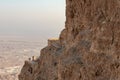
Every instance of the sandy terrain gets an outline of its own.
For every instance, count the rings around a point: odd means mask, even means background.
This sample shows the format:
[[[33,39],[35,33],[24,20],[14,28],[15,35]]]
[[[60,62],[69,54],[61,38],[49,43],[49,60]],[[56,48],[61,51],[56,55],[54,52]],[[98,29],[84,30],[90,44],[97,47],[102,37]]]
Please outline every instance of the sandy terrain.
[[[2,39],[0,36],[0,80],[17,80],[18,73],[19,73],[22,66],[24,62],[24,60],[25,60],[34,55],[37,56],[39,56],[40,50],[43,46],[44,48],[46,41],[45,43],[42,39],[37,41],[28,40],[24,39],[26,40],[15,39],[11,40],[13,39]]]

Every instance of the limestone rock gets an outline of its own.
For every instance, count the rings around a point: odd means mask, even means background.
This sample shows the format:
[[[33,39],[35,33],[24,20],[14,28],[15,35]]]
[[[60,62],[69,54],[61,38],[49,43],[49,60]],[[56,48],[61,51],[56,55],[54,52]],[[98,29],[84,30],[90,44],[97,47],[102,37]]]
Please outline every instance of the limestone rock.
[[[66,18],[65,29],[62,31],[59,39],[52,39],[48,40],[48,46],[41,50],[41,53],[39,58],[35,61],[25,63],[21,72],[19,76],[19,80],[120,80],[120,0],[66,0]]]

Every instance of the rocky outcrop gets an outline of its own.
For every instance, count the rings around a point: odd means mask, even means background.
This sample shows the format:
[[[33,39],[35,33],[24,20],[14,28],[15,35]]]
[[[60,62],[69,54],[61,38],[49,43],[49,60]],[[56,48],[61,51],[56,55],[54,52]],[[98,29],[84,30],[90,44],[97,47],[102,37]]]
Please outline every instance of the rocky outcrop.
[[[65,29],[62,31],[59,39],[49,39],[48,42],[48,46],[41,50],[41,52],[40,57],[34,60],[30,61],[26,61],[24,66],[23,67],[19,76],[19,80],[120,80],[120,1],[118,0],[66,0],[66,18]]]

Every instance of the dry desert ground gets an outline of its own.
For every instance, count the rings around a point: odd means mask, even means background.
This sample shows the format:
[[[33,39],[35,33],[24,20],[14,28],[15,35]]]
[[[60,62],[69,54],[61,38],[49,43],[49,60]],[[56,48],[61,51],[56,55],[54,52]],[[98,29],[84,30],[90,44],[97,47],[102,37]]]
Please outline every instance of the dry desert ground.
[[[18,80],[17,77],[20,72],[20,68],[21,69],[23,65],[25,60],[33,56],[37,56],[41,55],[38,53],[40,53],[40,49],[45,46],[46,42],[43,42],[46,40],[40,39],[35,41],[31,39],[27,40],[29,39],[26,39],[22,38],[24,39],[14,38],[8,38],[10,39],[6,38],[0,37],[0,80]]]

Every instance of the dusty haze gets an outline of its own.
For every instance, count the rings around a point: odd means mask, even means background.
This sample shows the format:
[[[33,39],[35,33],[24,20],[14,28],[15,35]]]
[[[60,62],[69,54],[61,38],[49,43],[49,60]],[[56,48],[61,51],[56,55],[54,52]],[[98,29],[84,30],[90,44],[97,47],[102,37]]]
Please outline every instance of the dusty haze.
[[[28,58],[33,56],[34,55],[35,57],[39,56],[40,52],[40,49],[47,45],[47,39],[52,37],[56,37],[58,36],[60,31],[63,29],[65,18],[65,11],[64,7],[65,5],[65,1],[63,0],[57,0],[59,1],[54,0],[50,1],[51,0],[0,0],[0,80],[17,80],[17,76],[22,66],[23,66],[24,60],[28,60]]]
[[[65,17],[65,11],[64,7],[65,5],[65,1],[63,0],[55,1],[57,0],[48,1],[50,0],[34,0],[36,1],[30,0],[0,0],[0,37],[1,35],[14,36],[38,36],[36,37],[42,36],[49,37],[54,36],[58,36],[59,33],[62,29],[64,25]]]

